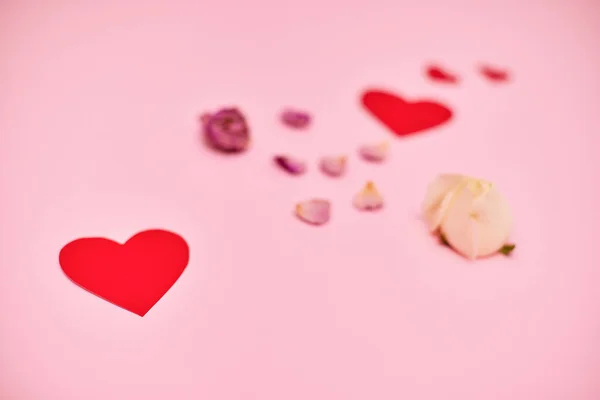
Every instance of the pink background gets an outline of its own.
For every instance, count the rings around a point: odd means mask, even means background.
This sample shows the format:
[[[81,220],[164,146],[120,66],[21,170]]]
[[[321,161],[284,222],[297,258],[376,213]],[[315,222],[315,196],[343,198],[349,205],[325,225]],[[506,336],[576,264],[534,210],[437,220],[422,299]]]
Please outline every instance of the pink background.
[[[138,1],[3,1],[0,5],[0,399],[16,400],[177,399],[338,400],[595,400],[600,398],[600,308],[598,238],[600,95],[600,5],[592,0],[519,1],[309,0],[301,3],[266,0]],[[114,306],[71,284],[58,267],[58,252],[64,244],[80,236],[106,236],[122,242],[138,231],[155,227],[169,229],[184,235],[191,247],[190,265],[175,286],[143,319]],[[498,258],[471,263],[434,243],[417,215],[426,184],[438,173],[456,171],[484,177],[496,182],[515,208],[514,259]],[[429,134],[393,143],[390,161],[384,166],[367,165],[352,157],[348,177],[335,181],[318,174],[314,164],[322,153],[354,152],[359,144],[392,137],[359,106],[359,91],[374,84],[411,98],[432,97],[450,104],[457,114],[453,122]],[[255,139],[253,149],[242,157],[223,158],[199,146],[196,119],[200,112],[231,104],[240,106],[249,117]],[[334,204],[332,223],[319,229],[296,222],[291,213],[295,202],[314,195],[330,198]],[[377,214],[360,214],[351,207],[351,197],[367,179],[373,179],[385,196],[387,209]],[[314,111],[315,124],[307,134],[290,131],[279,125],[275,115],[286,104]],[[311,161],[312,170],[303,178],[290,178],[271,166],[273,152],[291,152]],[[426,81],[422,67],[434,60],[465,77],[460,87],[449,87]],[[482,60],[515,71],[515,82],[496,86],[478,76],[475,67]]]

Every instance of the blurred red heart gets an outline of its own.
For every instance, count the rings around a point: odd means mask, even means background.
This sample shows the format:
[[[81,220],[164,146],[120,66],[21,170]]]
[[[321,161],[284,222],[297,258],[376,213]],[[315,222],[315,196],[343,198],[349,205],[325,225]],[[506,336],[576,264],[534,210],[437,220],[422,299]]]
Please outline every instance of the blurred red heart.
[[[431,65],[426,70],[428,77],[432,80],[441,82],[454,84],[458,83],[459,79],[457,75],[451,73],[444,69],[439,66]]]
[[[479,69],[482,75],[491,81],[496,82],[503,82],[509,80],[509,73],[505,70],[504,70],[486,65],[482,65]]]
[[[148,230],[136,234],[123,244],[104,238],[83,238],[72,241],[63,247],[59,255],[59,262],[64,273],[75,283],[90,292],[114,304],[138,315],[143,316],[156,304],[178,279],[188,264],[189,258],[189,247],[182,237],[174,233],[163,230]]]
[[[370,90],[363,93],[362,98],[362,102],[365,108],[398,136],[402,137],[422,132],[440,125],[449,121],[453,114],[452,110],[448,107],[440,103],[429,100],[425,100],[410,102],[392,93],[376,90]]]

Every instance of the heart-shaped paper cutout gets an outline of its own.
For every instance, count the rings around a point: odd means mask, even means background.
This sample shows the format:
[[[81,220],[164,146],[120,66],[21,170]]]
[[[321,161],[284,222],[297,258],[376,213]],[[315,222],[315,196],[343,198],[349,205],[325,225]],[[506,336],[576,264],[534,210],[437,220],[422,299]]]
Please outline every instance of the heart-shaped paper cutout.
[[[446,83],[451,84],[456,84],[459,80],[458,76],[439,66],[435,65],[430,65],[432,66],[427,67],[426,73],[429,78],[434,81]]]
[[[486,65],[480,67],[481,74],[489,80],[495,82],[504,82],[509,79],[509,75],[508,71]]]
[[[404,99],[392,93],[379,90],[370,90],[363,93],[362,98],[362,102],[365,108],[392,131],[397,136],[402,137],[422,132],[448,122],[454,114],[449,107],[437,102],[430,100],[422,100],[411,102]]]
[[[59,262],[64,273],[75,283],[90,292],[116,305],[143,317],[163,296],[172,286],[183,272],[189,262],[189,247],[185,240],[177,234],[163,230],[148,230],[136,234],[123,244],[104,238],[83,238],[72,241],[63,247],[59,255]]]

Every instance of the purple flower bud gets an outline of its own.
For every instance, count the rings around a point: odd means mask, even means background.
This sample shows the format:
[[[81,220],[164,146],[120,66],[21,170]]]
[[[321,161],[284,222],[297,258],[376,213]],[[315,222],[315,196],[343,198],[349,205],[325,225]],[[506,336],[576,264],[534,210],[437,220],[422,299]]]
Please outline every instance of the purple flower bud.
[[[300,128],[305,128],[311,123],[311,118],[309,114],[301,111],[288,109],[284,111],[281,115],[281,119],[284,124],[293,128],[302,129]]]
[[[203,125],[205,138],[210,146],[219,151],[231,153],[244,151],[248,148],[250,141],[250,130],[243,114],[236,108],[223,108],[213,115],[205,114],[201,116],[201,122]]]

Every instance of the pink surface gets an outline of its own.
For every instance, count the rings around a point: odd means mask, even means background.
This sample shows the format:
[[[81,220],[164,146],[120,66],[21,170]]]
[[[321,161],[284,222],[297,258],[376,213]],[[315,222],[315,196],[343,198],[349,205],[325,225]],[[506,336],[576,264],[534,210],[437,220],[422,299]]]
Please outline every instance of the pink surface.
[[[600,398],[600,260],[597,254],[600,78],[600,6],[594,1],[451,1],[375,0],[363,1],[309,0],[299,3],[258,0],[55,2],[4,0],[0,7],[0,400],[188,399],[331,400],[595,400]],[[85,292],[68,280],[58,267],[58,253],[64,244],[81,236],[105,236],[122,242],[138,231],[155,227],[176,231],[190,243],[192,260],[179,281],[143,319]],[[426,184],[439,172],[466,172],[495,181],[512,203],[516,220],[514,260],[497,257],[472,264],[434,243],[417,215]],[[351,159],[348,176],[336,182],[317,173],[316,160],[321,153],[353,152],[361,143],[393,137],[359,107],[359,92],[367,86],[380,86],[412,98],[429,97],[449,103],[456,113],[453,121],[430,134],[394,141],[390,162],[380,167]],[[201,111],[237,104],[248,114],[256,138],[252,150],[243,157],[221,158],[198,145],[196,117]],[[291,215],[294,203],[316,195],[335,202],[331,224],[317,229],[298,222]],[[385,196],[387,209],[368,216],[351,209],[351,198],[367,179],[373,179]],[[280,125],[276,113],[285,105],[308,108],[316,117],[310,132],[289,131]],[[271,166],[270,155],[287,151],[311,160],[313,168],[305,177],[291,178]],[[435,61],[462,76],[458,87],[427,82],[423,67]],[[476,72],[479,61],[512,69],[516,80],[504,85],[489,83]]]

